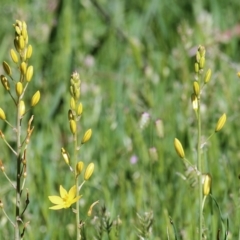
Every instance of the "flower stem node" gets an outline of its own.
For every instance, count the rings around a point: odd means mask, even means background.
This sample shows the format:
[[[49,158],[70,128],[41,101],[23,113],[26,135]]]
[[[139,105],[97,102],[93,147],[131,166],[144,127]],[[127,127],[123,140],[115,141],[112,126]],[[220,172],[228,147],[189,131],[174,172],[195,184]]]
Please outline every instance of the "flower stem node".
[[[223,127],[225,124],[227,117],[225,113],[219,118],[219,119],[216,125],[215,132],[219,132]]]
[[[180,158],[185,158],[185,154],[181,143],[176,137],[174,140],[174,146],[176,151]]]
[[[83,144],[89,141],[92,135],[92,129],[88,129],[85,133],[82,139],[81,143]]]
[[[94,163],[90,163],[87,167],[85,171],[84,178],[85,181],[89,180],[93,173],[94,169]]]

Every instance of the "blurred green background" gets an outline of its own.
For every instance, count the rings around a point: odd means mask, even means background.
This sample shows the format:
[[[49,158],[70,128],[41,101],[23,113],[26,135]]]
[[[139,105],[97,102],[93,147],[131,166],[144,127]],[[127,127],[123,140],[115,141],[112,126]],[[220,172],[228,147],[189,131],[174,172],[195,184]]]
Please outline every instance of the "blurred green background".
[[[202,112],[203,138],[206,139],[212,132],[219,117],[225,112],[228,117],[227,124],[221,132],[213,136],[204,149],[203,158],[205,171],[211,173],[213,180],[212,193],[220,207],[223,218],[222,222],[216,204],[208,199],[204,210],[205,232],[208,239],[217,239],[218,229],[222,240],[229,219],[229,232],[228,239],[240,239],[240,130],[239,112],[240,106],[240,82],[236,74],[240,69],[240,0],[187,1],[161,0],[140,1],[128,0],[89,0],[77,1],[71,0],[35,1],[25,0],[15,1],[1,0],[0,60],[11,62],[9,52],[13,45],[14,30],[12,26],[16,19],[27,21],[29,40],[33,47],[33,55],[31,63],[34,67],[34,78],[29,86],[28,95],[29,99],[36,90],[41,90],[41,102],[33,109],[35,130],[28,149],[28,174],[26,185],[30,195],[30,204],[24,217],[31,222],[25,234],[27,239],[75,239],[74,225],[75,221],[71,209],[54,211],[48,209],[51,205],[48,199],[48,195],[57,195],[60,183],[69,190],[73,184],[73,180],[61,155],[61,147],[65,147],[71,154],[73,149],[67,114],[70,100],[69,87],[70,74],[74,71],[79,71],[81,78],[81,100],[83,104],[83,117],[80,123],[80,137],[88,127],[93,129],[92,140],[81,149],[79,159],[86,163],[95,162],[94,176],[83,187],[82,192],[83,198],[80,202],[81,218],[86,224],[86,239],[109,239],[105,233],[101,238],[97,236],[102,207],[106,206],[106,214],[113,222],[110,239],[139,239],[137,228],[142,228],[138,214],[147,222],[152,220],[148,239],[174,239],[174,231],[169,218],[175,223],[178,239],[194,239],[197,232],[197,191],[186,178],[184,166],[174,150],[173,141],[176,136],[182,143],[187,156],[192,163],[196,164],[196,143],[197,137],[195,116],[191,106],[192,83],[194,79],[194,56],[199,44],[206,46],[206,69],[211,68],[213,73],[210,83],[204,88]],[[10,216],[14,217],[14,196],[12,190],[2,174],[0,174],[0,198]],[[0,140],[0,156],[9,175],[14,178],[15,170],[14,157]],[[7,117],[11,119],[14,104],[1,86],[0,91],[0,106],[5,110]],[[1,212],[0,219],[0,239],[13,239],[13,230]],[[1,121],[0,128],[10,142],[14,142],[14,132]],[[94,207],[93,217],[87,217],[88,208],[96,199],[101,202]],[[161,132],[157,131],[156,122],[161,125]],[[153,151],[156,155],[151,155],[148,151]],[[143,124],[144,116],[148,123]]]

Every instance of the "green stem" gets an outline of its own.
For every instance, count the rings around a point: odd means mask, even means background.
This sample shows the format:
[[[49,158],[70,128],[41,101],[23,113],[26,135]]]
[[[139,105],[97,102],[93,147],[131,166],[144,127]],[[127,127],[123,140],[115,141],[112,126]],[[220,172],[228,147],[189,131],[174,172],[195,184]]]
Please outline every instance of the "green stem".
[[[198,138],[197,155],[197,163],[199,174],[198,180],[199,186],[199,238],[197,239],[202,240],[202,224],[203,220],[202,209],[202,203],[203,199],[202,188],[202,177],[201,175],[202,171],[201,154],[201,121],[200,104],[200,98],[199,96],[198,103]]]
[[[79,203],[77,200],[76,205],[76,226],[77,236],[77,240],[80,240],[81,238],[81,234],[79,225],[80,223],[80,218],[79,207]],[[75,167],[77,164],[77,151],[78,145],[77,140],[77,136],[78,135],[74,134],[74,151]],[[76,197],[80,196],[79,195],[79,191],[78,188],[79,188],[78,183],[78,177],[75,169],[75,177],[76,193]]]
[[[20,188],[21,180],[21,155],[20,157],[21,151],[20,152],[21,148],[21,119],[19,105],[18,103],[17,108],[17,168],[16,183],[17,181],[16,188],[16,213],[15,218],[16,216],[15,225],[15,240],[20,240],[20,232],[19,225],[20,211],[21,193],[21,186]]]

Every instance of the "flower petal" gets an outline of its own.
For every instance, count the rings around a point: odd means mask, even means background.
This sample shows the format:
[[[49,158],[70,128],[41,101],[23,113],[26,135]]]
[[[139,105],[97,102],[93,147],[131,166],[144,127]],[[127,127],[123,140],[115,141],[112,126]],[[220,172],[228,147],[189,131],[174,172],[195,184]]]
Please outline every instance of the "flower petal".
[[[64,208],[65,208],[64,205],[61,204],[59,205],[54,206],[48,208],[54,210],[58,210]]]
[[[75,185],[70,189],[68,194],[69,200],[72,200],[76,195],[76,185]]]
[[[61,184],[60,186],[60,194],[61,198],[65,199],[68,193],[67,192],[62,186]]]
[[[58,196],[48,196],[49,200],[53,203],[56,204],[63,204],[64,202],[62,198]]]

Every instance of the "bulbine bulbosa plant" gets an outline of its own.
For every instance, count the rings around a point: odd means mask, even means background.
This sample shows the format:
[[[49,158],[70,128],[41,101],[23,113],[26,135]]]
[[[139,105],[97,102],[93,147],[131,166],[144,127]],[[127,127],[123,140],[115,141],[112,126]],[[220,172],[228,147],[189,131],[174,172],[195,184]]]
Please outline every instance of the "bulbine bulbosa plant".
[[[84,183],[89,180],[93,173],[94,169],[94,163],[89,163],[84,172],[81,184],[79,184],[80,175],[83,171],[84,167],[84,162],[79,160],[79,153],[81,146],[87,143],[90,139],[92,135],[92,130],[88,129],[83,135],[79,143],[79,137],[78,124],[76,124],[80,121],[83,111],[83,107],[81,102],[79,101],[80,97],[80,91],[81,81],[78,73],[74,72],[71,77],[70,82],[70,93],[71,95],[69,107],[68,116],[70,130],[73,138],[73,157],[69,157],[71,156],[65,148],[61,148],[61,152],[64,160],[68,167],[69,174],[72,178],[72,185],[69,191],[65,190],[65,188],[60,184],[59,190],[60,196],[49,196],[49,200],[55,205],[49,208],[53,210],[65,209],[71,207],[75,203],[76,208],[72,210],[75,215],[76,237],[77,240],[81,240],[81,230],[83,229],[84,221],[80,218],[79,199],[82,197],[79,193]],[[92,203],[87,212],[88,216],[91,216],[94,205],[98,203],[98,201]]]
[[[24,219],[24,214],[30,202],[30,194],[25,185],[26,179],[28,176],[28,159],[27,155],[28,147],[34,128],[32,125],[33,120],[33,116],[28,116],[28,110],[36,106],[40,99],[40,92],[36,91],[33,95],[28,89],[28,87],[31,82],[33,75],[33,67],[30,63],[30,58],[32,57],[33,49],[29,42],[27,28],[27,24],[23,21],[16,20],[16,22],[13,26],[15,31],[14,42],[14,47],[10,50],[11,64],[6,61],[3,62],[3,68],[5,73],[0,76],[2,85],[5,90],[10,96],[12,100],[12,106],[1,106],[0,111],[0,119],[6,123],[11,130],[11,134],[5,137],[4,132],[0,131],[0,137],[13,154],[14,159],[0,159],[0,165],[2,173],[11,186],[12,190],[9,194],[13,197],[11,192],[15,192],[15,204],[9,207],[12,203],[11,201],[5,202],[5,196],[0,201],[1,211],[9,221],[15,234],[15,240],[21,239],[24,237],[25,229],[29,223],[27,219]],[[10,172],[10,166],[11,164],[11,169],[15,169],[15,177],[9,174]],[[26,100],[26,96],[31,96],[32,94],[31,101]],[[9,206],[7,211],[4,206]],[[12,213],[8,210],[13,209]],[[15,216],[13,214],[15,208]]]
[[[220,116],[212,133],[207,139],[207,140],[203,142],[202,139],[201,102],[201,96],[211,78],[211,69],[205,70],[205,49],[203,46],[199,46],[196,54],[195,71],[196,76],[193,82],[193,92],[191,98],[192,106],[196,116],[197,142],[197,147],[196,152],[197,154],[196,159],[197,165],[188,160],[185,155],[184,149],[180,141],[176,137],[174,141],[174,146],[176,151],[178,155],[183,161],[187,169],[188,173],[194,174],[196,182],[198,183],[198,223],[199,223],[197,231],[199,240],[205,239],[205,235],[203,229],[204,224],[203,211],[206,198],[210,196],[213,198],[211,194],[211,184],[212,180],[211,173],[206,173],[203,162],[203,149],[205,144],[213,135],[221,130],[225,124],[227,118],[225,112]],[[224,235],[227,236],[227,234]]]

